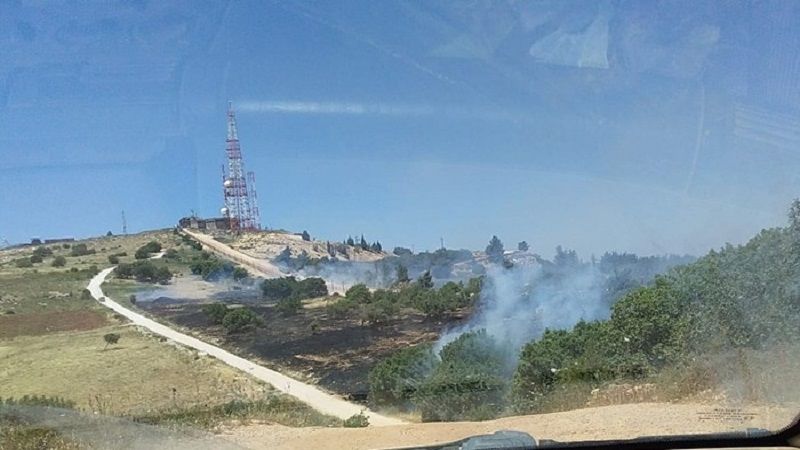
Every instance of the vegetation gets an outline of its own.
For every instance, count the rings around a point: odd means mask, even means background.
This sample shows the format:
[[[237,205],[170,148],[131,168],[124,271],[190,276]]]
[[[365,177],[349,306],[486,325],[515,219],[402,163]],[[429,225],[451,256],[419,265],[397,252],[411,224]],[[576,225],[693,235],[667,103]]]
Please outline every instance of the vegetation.
[[[214,323],[222,326],[228,334],[240,332],[250,329],[261,324],[262,322],[259,316],[250,309],[245,307],[232,309],[221,303],[213,303],[203,307],[203,311],[209,318]]]
[[[242,308],[232,309],[226,313],[222,320],[222,325],[226,332],[230,334],[241,332],[259,325],[262,323],[258,315],[248,308],[244,307]]]
[[[104,349],[108,347],[108,345],[115,345],[119,342],[120,336],[119,334],[115,333],[108,333],[103,336],[104,341],[106,345],[105,345]]]
[[[328,290],[325,281],[321,278],[312,277],[301,280],[298,280],[294,277],[281,277],[283,278],[267,279],[262,282],[261,287],[264,299],[275,300],[294,299],[298,301],[305,299],[323,297],[328,295]]]
[[[71,246],[70,256],[76,257],[83,256],[91,255],[96,253],[96,251],[87,247],[86,243],[78,243]]]
[[[172,279],[173,275],[169,268],[162,265],[158,265],[151,261],[147,260],[140,260],[129,264],[125,263],[119,264],[115,271],[116,277],[122,279],[134,279],[140,282],[167,284]]]
[[[54,259],[51,264],[54,267],[64,267],[66,264],[66,259],[63,255],[59,255],[54,258]]]
[[[216,429],[225,423],[233,421],[259,420],[294,427],[317,426],[339,426],[343,424],[341,420],[320,413],[308,406],[295,399],[285,395],[271,394],[267,398],[252,401],[238,400],[214,406],[201,405],[189,408],[170,410],[134,417],[136,422],[158,425],[178,425],[182,424],[209,429]]]
[[[33,267],[33,263],[29,257],[24,257],[26,258],[20,258],[15,260],[14,263],[16,267],[21,268],[28,268]]]
[[[237,281],[243,280],[249,275],[245,269],[238,267],[227,261],[220,259],[206,251],[202,251],[198,256],[193,257],[189,265],[191,273],[195,275],[200,275],[205,281],[215,281],[228,278],[232,278]]]
[[[114,255],[109,255],[108,258],[109,263],[113,265],[119,264],[120,261],[118,256]]]
[[[358,428],[365,427],[369,426],[369,421],[367,416],[362,412],[358,413],[360,414],[356,414],[348,418],[343,421],[343,426],[346,428]]]
[[[145,259],[150,258],[151,254],[160,252],[162,250],[162,246],[159,242],[155,241],[151,241],[137,249],[134,255],[135,259]]]

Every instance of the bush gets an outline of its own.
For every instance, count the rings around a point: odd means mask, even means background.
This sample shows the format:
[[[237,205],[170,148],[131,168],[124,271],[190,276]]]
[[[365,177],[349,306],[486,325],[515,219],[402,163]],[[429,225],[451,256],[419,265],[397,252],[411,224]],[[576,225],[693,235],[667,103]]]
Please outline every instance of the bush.
[[[351,315],[357,310],[359,305],[351,301],[346,298],[341,298],[327,305],[326,308],[327,314],[334,318],[341,319],[346,318]]]
[[[216,324],[221,324],[225,316],[229,310],[225,304],[221,303],[214,303],[205,306],[202,308],[203,312],[207,315],[212,322]]]
[[[32,264],[41,263],[43,262],[43,257],[40,255],[34,254],[30,257],[30,261]]]
[[[297,281],[296,277],[286,277],[264,280],[261,285],[262,291],[264,298],[271,300],[278,300],[290,298],[296,298],[300,300],[311,298],[323,297],[328,294],[327,286],[324,280],[320,278],[312,277]]]
[[[83,289],[81,292],[81,299],[86,300],[88,300],[92,299],[92,296],[89,290],[87,289]]]
[[[399,350],[387,358],[377,363],[369,373],[368,381],[369,385],[369,400],[371,404],[378,406],[393,406],[403,408],[409,406],[411,399],[417,391],[419,386],[432,371],[437,361],[429,343]]]
[[[151,241],[136,250],[135,255],[134,254],[135,259],[144,259],[149,258],[151,254],[160,252],[163,249],[160,243],[156,241]]]
[[[249,275],[248,271],[245,268],[238,266],[236,267],[235,267],[232,274],[232,278],[236,281],[240,281],[248,277]]]
[[[145,261],[137,261],[131,264],[122,263],[118,265],[115,272],[117,278],[126,279],[133,278],[140,282],[144,282],[166,284],[170,281],[173,275],[168,267],[155,265],[152,261],[147,260]]]
[[[302,309],[302,303],[300,299],[296,297],[292,296],[293,297],[284,298],[278,301],[276,308],[280,312],[285,315],[293,315]]]
[[[14,261],[15,266],[19,268],[29,268],[33,266],[33,264],[30,258],[19,258]]]
[[[219,259],[206,252],[202,252],[199,258],[195,258],[190,265],[191,272],[195,275],[200,275],[205,281],[211,281],[232,276],[235,267],[230,263]]]
[[[357,284],[348,289],[345,294],[345,298],[349,301],[355,304],[366,304],[372,302],[372,296],[369,290],[366,285],[362,284]]]
[[[66,258],[60,255],[55,257],[52,263],[53,268],[54,267],[62,267],[66,265]]]
[[[226,332],[230,334],[242,331],[257,326],[261,322],[258,316],[253,311],[248,308],[237,308],[226,313],[222,321],[222,325]]]
[[[46,257],[51,256],[53,255],[53,251],[49,248],[41,246],[34,249],[33,254],[33,255],[38,256],[42,258]]]
[[[105,348],[109,345],[116,345],[120,339],[120,335],[115,333],[108,333],[103,336],[104,340],[106,344]]]
[[[176,260],[180,259],[180,256],[177,250],[173,248],[171,248],[166,251],[164,255],[164,258],[172,260]]]
[[[72,246],[71,250],[70,255],[74,257],[90,255],[95,253],[95,249],[89,249],[85,243],[79,243],[81,244],[76,244]]]
[[[113,265],[119,264],[120,260],[118,259],[120,258],[115,255],[109,255],[108,258],[109,263]]]
[[[367,416],[362,412],[359,413],[348,418],[343,421],[343,427],[350,428],[354,428],[365,427],[369,426],[369,421]]]

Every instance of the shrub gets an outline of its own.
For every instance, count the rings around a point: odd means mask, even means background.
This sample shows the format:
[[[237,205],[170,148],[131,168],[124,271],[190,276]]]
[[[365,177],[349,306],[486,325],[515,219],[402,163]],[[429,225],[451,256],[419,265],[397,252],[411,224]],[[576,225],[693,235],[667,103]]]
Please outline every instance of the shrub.
[[[115,333],[108,333],[103,336],[106,345],[104,349],[109,345],[116,345],[120,339],[120,335]]]
[[[177,250],[173,248],[169,248],[166,252],[165,251],[164,258],[172,260],[176,260],[181,258]]]
[[[136,295],[132,294],[129,297],[129,301],[132,305],[136,305],[137,299]]]
[[[80,243],[81,244],[76,244],[72,246],[71,250],[70,255],[74,257],[90,255],[95,253],[95,250],[88,248],[86,244]]]
[[[299,281],[294,277],[286,277],[264,280],[261,285],[262,291],[264,298],[272,300],[279,300],[293,297],[299,300],[326,296],[328,292],[324,279],[313,277],[307,278]]]
[[[248,271],[245,268],[238,266],[236,267],[235,267],[232,274],[232,278],[236,281],[240,281],[248,277],[249,275]]]
[[[226,331],[226,332],[230,334],[242,331],[256,326],[261,322],[258,316],[253,311],[248,308],[237,308],[226,313],[222,321],[222,325]]]
[[[166,284],[170,281],[173,275],[167,266],[159,266],[148,260],[146,261],[137,261],[131,264],[122,263],[118,265],[115,273],[117,278],[128,279],[133,278],[140,282],[144,282]]]
[[[343,421],[343,427],[350,428],[354,428],[365,427],[369,426],[369,421],[367,416],[362,412],[359,413],[348,418]]]
[[[202,308],[203,312],[207,315],[212,322],[216,324],[221,324],[225,316],[229,310],[225,304],[221,303],[214,303],[205,306]]]
[[[87,289],[83,289],[81,292],[81,299],[86,300],[88,300],[92,299],[92,296],[89,290]]]
[[[429,344],[425,344],[402,349],[376,364],[369,374],[368,380],[369,384],[369,401],[376,406],[394,406],[403,408],[407,406],[423,381],[432,371],[434,366],[437,362]]]
[[[151,241],[136,250],[135,255],[134,254],[135,259],[145,259],[149,257],[153,253],[157,253],[161,251],[162,247],[160,243],[156,241]]]
[[[43,258],[42,256],[37,254],[33,254],[30,258],[30,261],[32,264],[41,263],[43,262]]]
[[[276,307],[282,314],[287,315],[291,315],[295,314],[302,309],[302,303],[300,299],[296,297],[292,296],[293,297],[284,298],[278,301]]]
[[[52,263],[53,268],[54,267],[62,267],[66,265],[66,259],[64,256],[60,255],[55,257]]]
[[[366,304],[372,302],[372,297],[370,292],[366,285],[362,284],[357,284],[348,289],[345,294],[345,298],[349,301],[355,304]]]
[[[351,301],[346,298],[341,298],[325,306],[326,310],[329,315],[334,318],[341,319],[347,318],[349,316],[358,308],[358,304]]]
[[[34,249],[33,254],[42,258],[46,257],[51,256],[53,255],[53,251],[49,248],[47,247],[41,246]]]
[[[118,259],[120,258],[115,255],[109,255],[108,258],[109,263],[113,265],[119,264],[120,260]]]
[[[19,258],[14,261],[15,266],[19,268],[29,268],[33,266],[33,264],[30,258]]]

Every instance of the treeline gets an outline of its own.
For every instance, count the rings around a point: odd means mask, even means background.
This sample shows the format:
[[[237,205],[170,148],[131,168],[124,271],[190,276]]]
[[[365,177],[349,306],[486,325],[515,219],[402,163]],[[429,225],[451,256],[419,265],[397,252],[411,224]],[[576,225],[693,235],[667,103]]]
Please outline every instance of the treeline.
[[[789,227],[764,230],[745,245],[735,246],[729,244],[689,264],[674,267],[645,286],[619,288],[626,293],[612,306],[609,320],[580,322],[569,330],[546,330],[544,336],[522,347],[516,368],[505,366],[502,350],[493,337],[481,332],[466,333],[434,354],[429,346],[405,349],[377,365],[370,374],[370,401],[379,406],[412,407],[420,411],[424,420],[463,420],[489,418],[506,412],[535,413],[557,409],[558,401],[575,386],[587,397],[590,391],[612,382],[655,380],[668,371],[683,373],[687,386],[679,386],[684,394],[693,394],[695,389],[706,389],[721,377],[711,360],[741,361],[737,370],[750,371],[742,355],[748,352],[762,353],[796,343],[800,337],[800,308],[798,282],[800,275],[800,200],[791,206]],[[628,255],[608,254],[600,270],[623,267],[628,263],[641,268],[639,261]],[[561,250],[551,268],[583,264],[570,252]],[[697,373],[703,373],[701,383],[690,378]],[[643,274],[628,277],[635,280]]]
[[[216,281],[221,279],[230,278],[236,281],[240,281],[246,279],[249,275],[246,269],[219,258],[206,251],[201,251],[199,255],[193,257],[189,263],[190,272],[194,275],[200,275],[204,281]]]
[[[130,263],[122,263],[117,266],[115,270],[115,277],[122,279],[134,279],[140,282],[167,284],[172,279],[173,275],[169,268],[163,265],[158,265],[149,260],[141,260]]]

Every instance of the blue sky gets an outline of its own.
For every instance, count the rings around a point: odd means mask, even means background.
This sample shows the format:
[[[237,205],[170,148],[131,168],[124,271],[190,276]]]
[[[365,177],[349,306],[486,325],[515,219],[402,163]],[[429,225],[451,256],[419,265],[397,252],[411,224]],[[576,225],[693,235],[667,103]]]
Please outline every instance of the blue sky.
[[[171,226],[192,211],[211,217],[221,208],[220,169],[224,155],[226,101],[235,102],[246,168],[256,172],[262,222],[270,227],[309,231],[316,237],[335,240],[362,233],[385,244],[433,250],[442,237],[448,247],[482,248],[494,233],[510,246],[523,239],[547,257],[559,243],[587,256],[609,250],[655,253],[701,253],[730,241],[738,244],[765,227],[783,224],[788,202],[800,192],[800,34],[797,2],[759,4],[685,1],[671,2],[484,2],[370,1],[84,2],[33,6],[24,1],[0,1],[0,238],[19,243],[34,237],[86,236],[121,231],[120,211],[125,210],[130,231]]]

